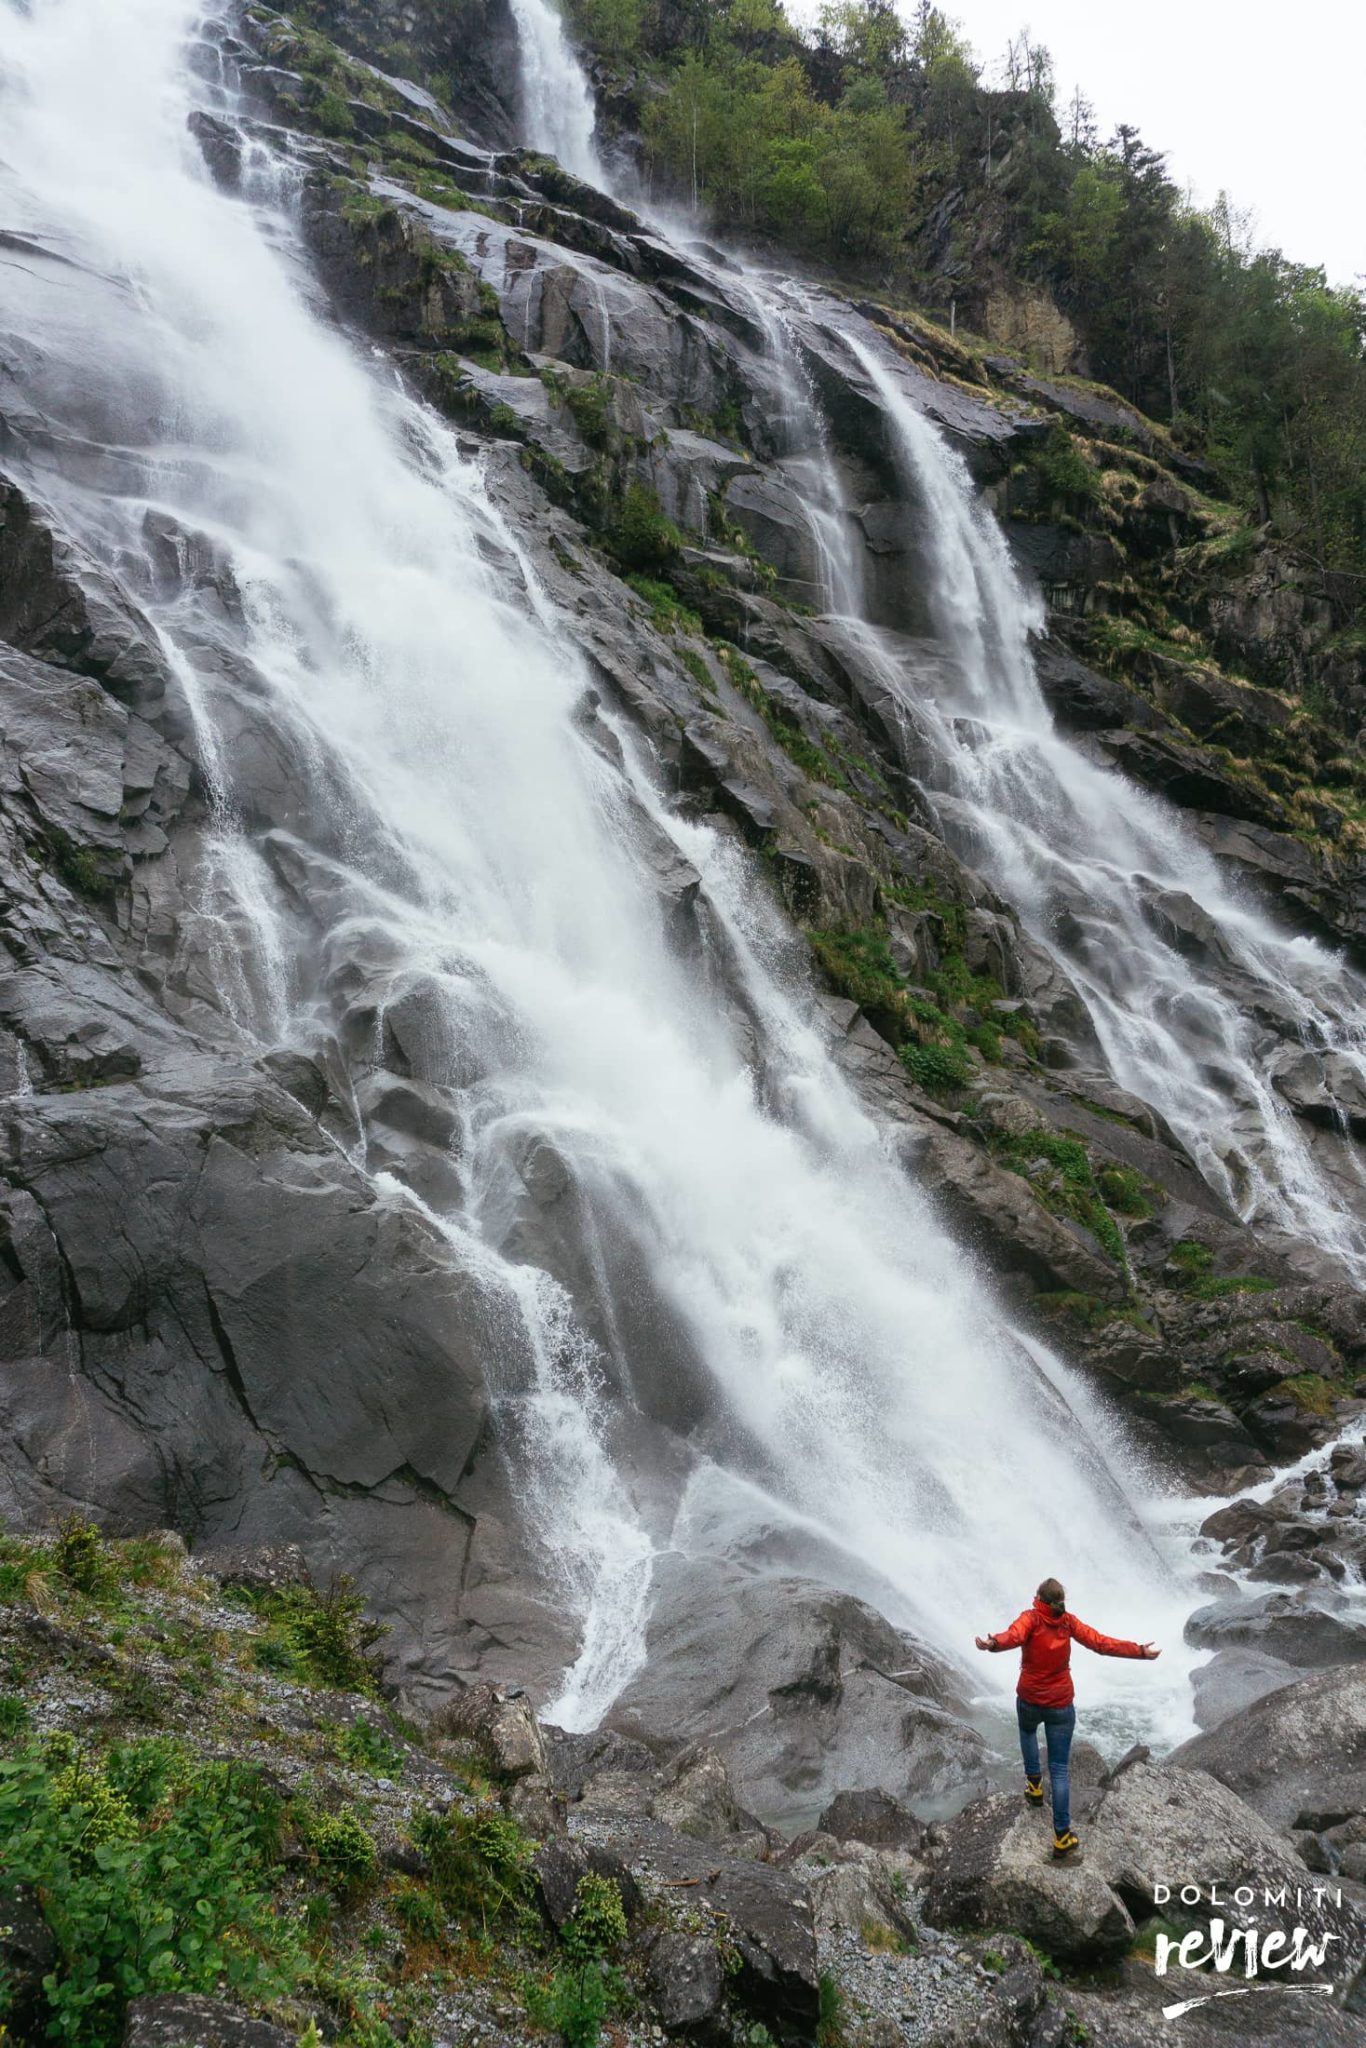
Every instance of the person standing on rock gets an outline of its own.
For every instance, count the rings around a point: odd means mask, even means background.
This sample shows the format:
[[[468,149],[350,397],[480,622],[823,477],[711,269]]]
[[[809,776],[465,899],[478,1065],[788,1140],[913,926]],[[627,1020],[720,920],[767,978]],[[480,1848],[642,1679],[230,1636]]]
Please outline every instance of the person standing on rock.
[[[1041,1582],[1033,1602],[1005,1631],[974,1639],[978,1650],[997,1652],[1020,1647],[1023,1653],[1017,1692],[1017,1720],[1026,1779],[1025,1798],[1030,1805],[1042,1806],[1043,1794],[1037,1729],[1044,1726],[1050,1776],[1054,1827],[1053,1860],[1065,1860],[1077,1851],[1080,1842],[1070,1826],[1070,1751],[1076,1719],[1069,1659],[1073,1639],[1100,1655],[1148,1660],[1159,1657],[1158,1647],[1105,1636],[1067,1611],[1065,1589],[1055,1577]]]

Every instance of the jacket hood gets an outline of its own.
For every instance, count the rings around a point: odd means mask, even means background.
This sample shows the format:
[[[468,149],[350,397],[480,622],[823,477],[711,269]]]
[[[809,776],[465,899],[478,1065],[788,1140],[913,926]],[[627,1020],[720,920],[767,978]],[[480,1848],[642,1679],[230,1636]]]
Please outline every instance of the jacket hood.
[[[1063,1616],[1041,1598],[1036,1595],[1033,1601],[1033,1608],[1035,1612],[1051,1621],[1059,1621]]]

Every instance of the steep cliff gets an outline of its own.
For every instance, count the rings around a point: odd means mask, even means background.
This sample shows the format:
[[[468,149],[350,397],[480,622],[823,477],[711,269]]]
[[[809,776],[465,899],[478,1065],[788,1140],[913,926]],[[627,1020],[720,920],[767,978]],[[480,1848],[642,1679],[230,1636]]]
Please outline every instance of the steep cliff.
[[[913,484],[885,383],[965,457],[1051,605],[1038,676],[1081,760],[1161,793],[1269,930],[1358,947],[1363,936],[1362,765],[1346,732],[1279,686],[1320,670],[1328,622],[1162,430],[1109,392],[971,348],[908,309],[760,277],[506,143],[517,120],[507,16],[319,4],[294,19],[257,7],[208,36],[198,69],[226,80],[190,117],[196,147],[242,213],[285,184],[328,314],[455,426],[488,498],[472,544],[533,621],[548,610],[591,679],[573,722],[670,963],[670,1002],[713,1007],[743,1055],[753,1099],[853,1173],[790,1045],[810,1030],[961,1244],[1030,1423],[1090,1478],[1086,1436],[1001,1317],[1085,1369],[1161,1467],[1208,1491],[1267,1475],[1355,1418],[1366,1331],[1352,1260],[1366,1096],[1348,1047],[1356,970],[1306,948],[1302,985],[1237,947],[1197,899],[1157,880],[1136,898],[1165,965],[1189,963],[1194,1045],[1205,1000],[1243,1019],[1239,1069],[1270,1078],[1264,1103],[1230,1089],[1208,1157],[1116,1073],[1102,1030],[1107,906],[1059,897],[1038,926],[951,778],[942,719],[963,665],[936,610],[938,526]],[[446,934],[461,891],[423,895],[356,750],[286,715],[251,652],[264,603],[221,538],[148,505],[99,552],[74,530],[160,430],[117,390],[117,353],[79,404],[23,348],[21,305],[0,399],[5,875],[5,1513],[32,1524],[79,1506],[118,1532],[170,1525],[194,1547],[296,1541],[319,1576],[348,1568],[392,1626],[390,1682],[426,1699],[477,1676],[529,1684],[544,1702],[583,1650],[584,1603],[570,1596],[536,1493],[567,1471],[585,1498],[626,1474],[604,1564],[640,1579],[718,1465],[761,1492],[788,1458],[820,1497],[819,1430],[804,1413],[779,1445],[716,1372],[684,1280],[663,1271],[650,1173],[617,1184],[544,1087],[527,1085],[490,956],[470,965]],[[655,1566],[641,1665],[612,1699],[623,1726],[718,1737],[771,1816],[810,1817],[872,1747],[905,1757],[897,1794],[940,1799],[974,1781],[985,1752],[948,1667],[869,1566],[762,1510],[720,1563],[714,1551]],[[544,1347],[569,1319],[590,1340],[597,1435],[526,1443],[577,1382]],[[1322,1585],[1358,1563],[1357,1522],[1303,1545],[1305,1577]],[[1289,1146],[1333,1227],[1263,1201]],[[318,636],[300,666],[331,679],[348,657],[323,597],[303,595]],[[576,820],[546,812],[536,872],[571,871]],[[665,1065],[648,1079],[671,1144],[689,1136]],[[842,553],[862,591],[862,624],[828,606]],[[975,1381],[944,1437],[998,1427]],[[1130,1516],[1096,1452],[1107,1532]],[[405,743],[444,746],[430,704]],[[788,1268],[772,1297],[815,1317]],[[49,277],[64,257],[34,235],[25,248]],[[898,1327],[920,1393],[919,1331]],[[789,1013],[759,985],[772,954]],[[610,1048],[611,990],[592,996]]]

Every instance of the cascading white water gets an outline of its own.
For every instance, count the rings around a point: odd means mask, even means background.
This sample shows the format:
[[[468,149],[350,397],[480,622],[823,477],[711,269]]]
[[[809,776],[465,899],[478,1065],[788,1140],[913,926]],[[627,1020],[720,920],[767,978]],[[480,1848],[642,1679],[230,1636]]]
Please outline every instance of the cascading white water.
[[[791,327],[790,316],[779,285],[759,272],[747,271],[743,285],[757,326],[762,334],[776,402],[768,427],[777,443],[782,468],[792,484],[811,533],[818,569],[815,609],[847,617],[860,617],[863,607],[861,548],[834,465],[824,418],[811,386],[809,374]]]
[[[570,48],[562,16],[550,0],[510,0],[518,32],[522,110],[527,145],[556,158],[570,173],[607,191],[608,181],[595,144],[596,116],[591,89]]]
[[[929,602],[938,633],[957,661],[961,694],[938,705],[908,694],[907,703],[938,753],[953,801],[946,828],[971,844],[971,861],[1020,912],[1031,934],[1057,953],[1088,1005],[1109,1068],[1121,1084],[1162,1112],[1210,1181],[1246,1219],[1277,1228],[1330,1253],[1359,1280],[1366,1277],[1365,1203],[1351,1207],[1321,1171],[1291,1110],[1272,1087],[1252,1021],[1260,1012],[1281,1019],[1313,1051],[1338,1053],[1366,1078],[1366,1020],[1361,983],[1342,961],[1309,939],[1286,937],[1234,889],[1173,809],[1092,760],[1056,732],[1036,675],[1030,643],[1044,616],[1013,567],[1003,534],[975,490],[966,466],[932,422],[916,410],[902,381],[870,342],[846,331],[847,346],[880,395],[906,481],[923,503]],[[1188,903],[1209,919],[1224,957],[1218,979],[1181,951],[1163,904],[1181,914]],[[1357,1147],[1344,1145],[1344,1170],[1366,1191]]]
[[[1158,1673],[1107,1664],[1090,1676],[1121,1726],[1174,1737],[1187,1725],[1182,1594],[1126,1499],[1124,1467],[1058,1397],[1074,1390],[1056,1361],[1034,1362],[994,1309],[983,1277],[951,1246],[830,1061],[791,945],[749,866],[723,838],[673,817],[626,733],[626,775],[580,729],[584,673],[454,437],[309,307],[307,268],[276,166],[259,164],[243,200],[214,189],[184,128],[201,86],[184,53],[195,0],[39,0],[30,12],[0,0],[4,219],[60,260],[28,259],[8,290],[4,324],[25,333],[29,401],[60,424],[30,476],[90,548],[125,570],[142,559],[148,506],[211,539],[241,598],[236,657],[251,669],[253,702],[329,773],[316,787],[340,791],[335,870],[386,938],[395,990],[416,979],[442,993],[460,1058],[443,1077],[463,1109],[465,1206],[438,1226],[501,1306],[506,1341],[487,1361],[503,1437],[581,1646],[552,1711],[570,1726],[592,1726],[643,1658],[652,1552],[669,1543],[701,1556],[744,1554],[762,1535],[960,1660],[974,1627],[1000,1626],[1039,1576],[1062,1565],[1077,1607],[1105,1625],[1169,1644]],[[530,1135],[551,1141],[602,1236],[626,1241],[706,1378],[708,1416],[680,1512],[634,1483],[627,1406],[559,1282],[498,1249],[510,1160]],[[693,864],[758,1028],[762,1082],[696,973],[672,954],[639,845],[641,813]],[[232,693],[232,662],[198,663],[194,599],[146,600],[172,656],[194,681],[209,732]],[[261,925],[269,872],[237,832],[238,914]],[[983,1660],[973,1675],[1002,1687],[1004,1660]],[[308,1029],[307,990],[294,989],[296,1031]]]

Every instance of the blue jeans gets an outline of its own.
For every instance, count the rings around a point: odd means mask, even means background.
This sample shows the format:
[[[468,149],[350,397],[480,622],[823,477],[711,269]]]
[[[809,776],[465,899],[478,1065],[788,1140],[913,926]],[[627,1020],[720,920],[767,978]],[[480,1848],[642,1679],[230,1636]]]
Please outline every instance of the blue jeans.
[[[1040,1757],[1037,1731],[1041,1723],[1044,1727],[1051,1785],[1053,1822],[1056,1835],[1063,1835],[1070,1827],[1070,1750],[1076,1723],[1075,1706],[1059,1708],[1039,1706],[1017,1696],[1017,1715],[1021,1749],[1026,1775],[1032,1778],[1040,1777]]]

